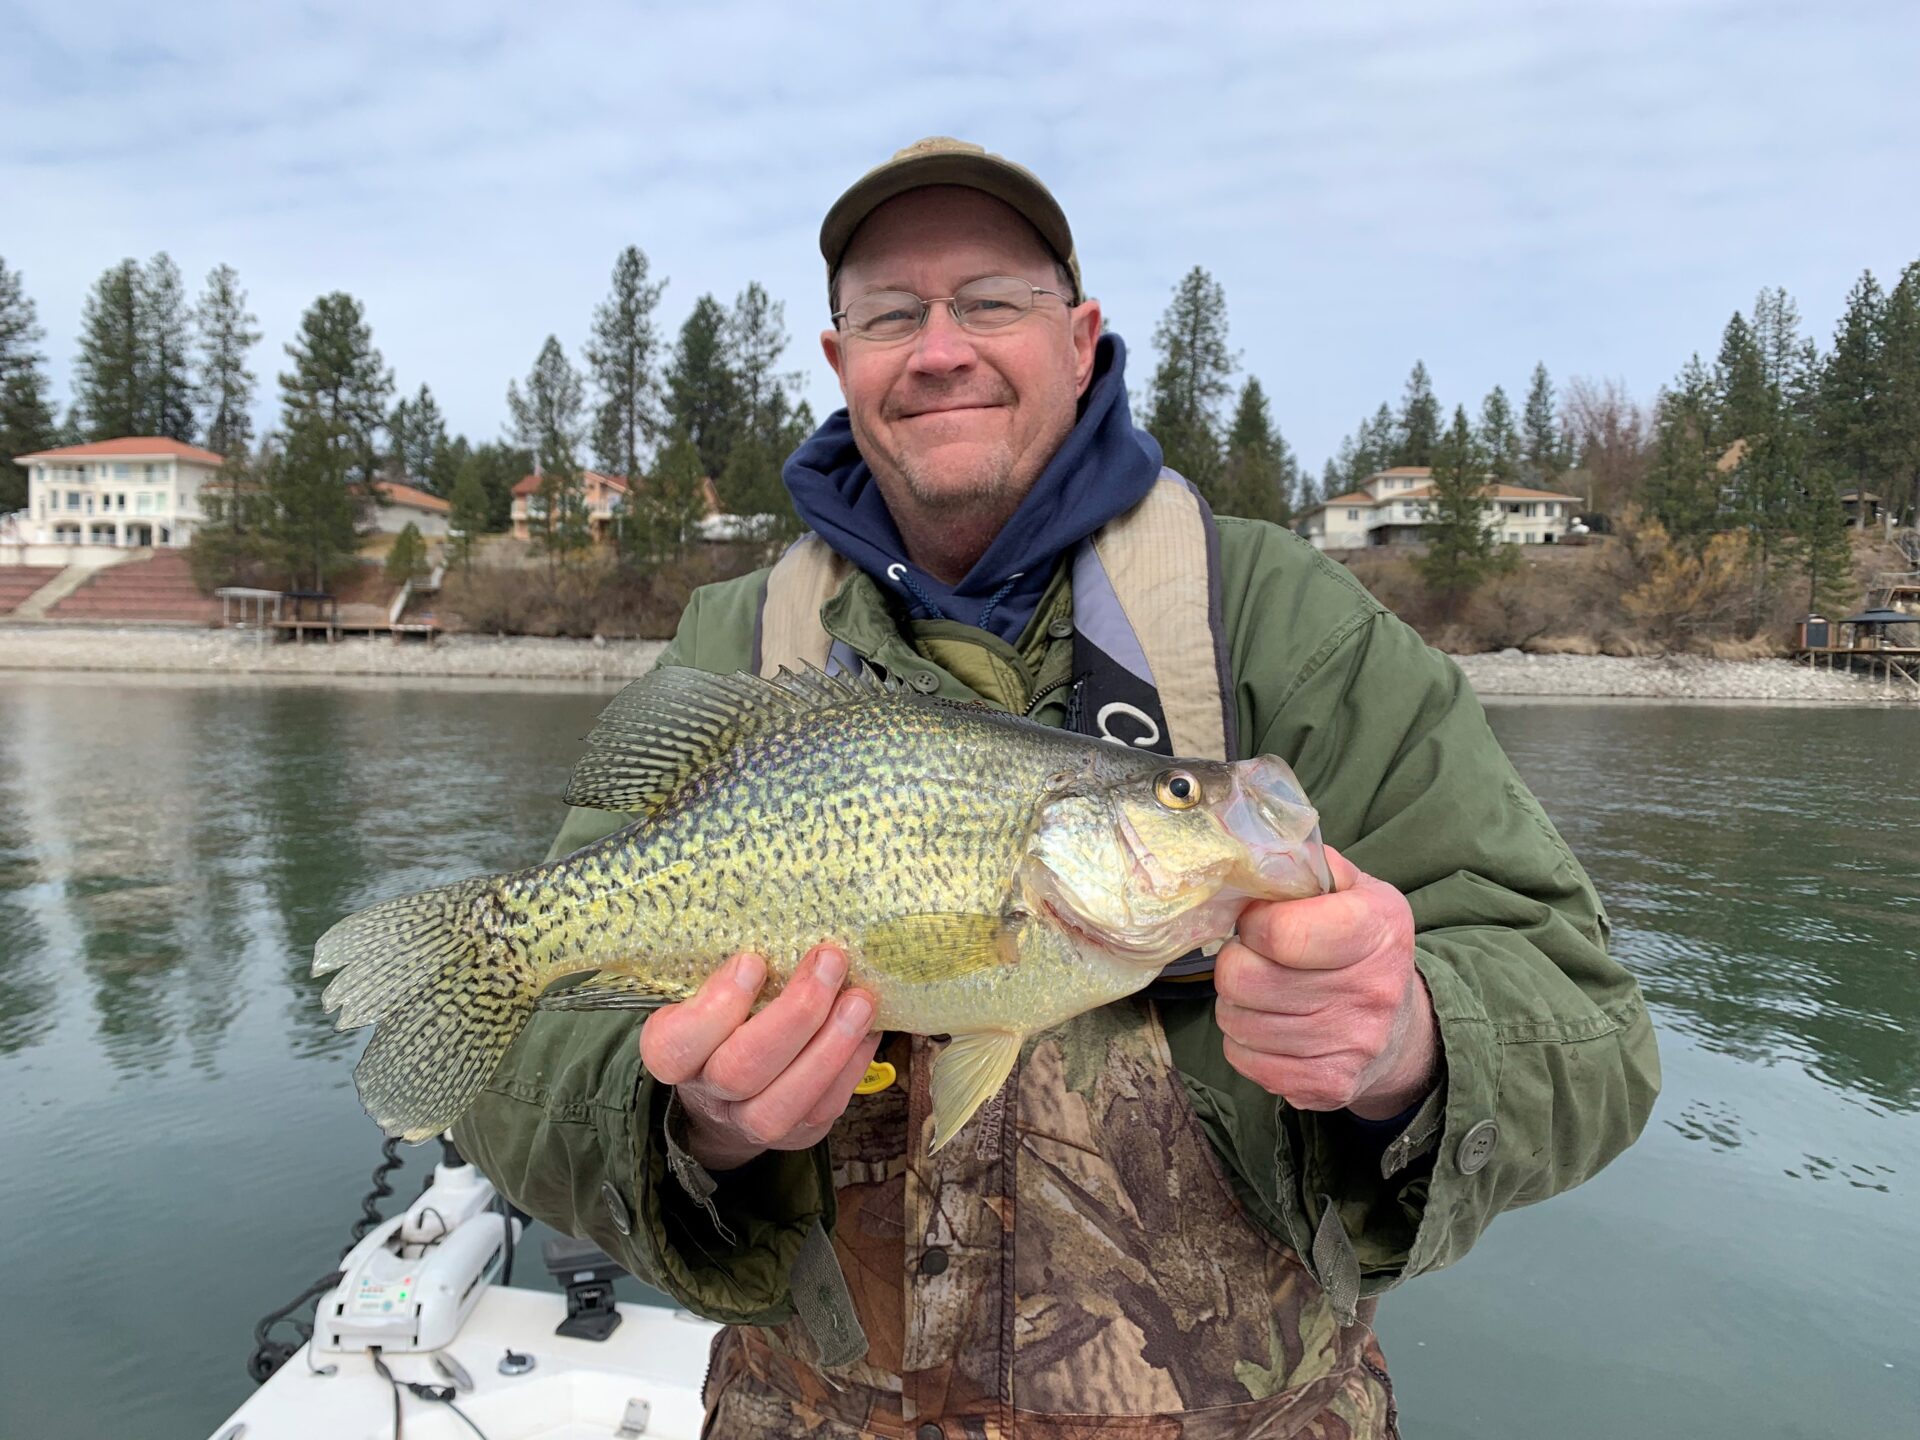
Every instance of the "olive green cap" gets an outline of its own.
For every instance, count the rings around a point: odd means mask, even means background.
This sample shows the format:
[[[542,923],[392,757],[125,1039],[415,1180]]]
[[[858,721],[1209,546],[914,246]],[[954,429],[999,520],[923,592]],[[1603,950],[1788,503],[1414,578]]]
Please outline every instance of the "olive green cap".
[[[1083,289],[1071,231],[1062,208],[1044,185],[1031,171],[978,145],[938,135],[914,142],[865,174],[837,199],[826,215],[820,231],[820,247],[831,278],[860,224],[881,204],[907,191],[928,186],[953,185],[976,189],[1008,204],[1032,224],[1050,250],[1071,272],[1076,302],[1082,298]]]

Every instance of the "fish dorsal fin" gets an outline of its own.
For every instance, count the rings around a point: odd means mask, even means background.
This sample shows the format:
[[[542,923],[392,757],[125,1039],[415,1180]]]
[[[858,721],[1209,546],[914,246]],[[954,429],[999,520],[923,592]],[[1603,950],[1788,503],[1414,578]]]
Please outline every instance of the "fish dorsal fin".
[[[935,1153],[948,1144],[978,1109],[998,1092],[1014,1067],[1024,1036],[999,1029],[954,1035],[934,1060],[930,1082],[930,1096],[934,1130],[929,1153]]]
[[[741,741],[804,712],[888,689],[870,676],[830,677],[811,667],[798,673],[784,671],[770,680],[742,673],[719,675],[689,667],[660,667],[624,688],[606,707],[586,741],[586,751],[574,769],[565,798],[569,804],[620,812],[651,814],[691,776]]]

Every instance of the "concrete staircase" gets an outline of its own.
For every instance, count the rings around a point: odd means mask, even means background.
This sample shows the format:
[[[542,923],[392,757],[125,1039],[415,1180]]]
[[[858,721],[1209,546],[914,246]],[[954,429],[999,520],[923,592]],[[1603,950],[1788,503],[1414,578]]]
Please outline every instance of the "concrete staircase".
[[[132,622],[213,625],[219,621],[219,602],[201,594],[192,581],[186,552],[179,550],[159,550],[150,558],[104,568],[46,610],[48,619],[111,622]]]
[[[21,603],[38,591],[62,572],[62,566],[8,566],[0,566],[0,615],[12,613]]]

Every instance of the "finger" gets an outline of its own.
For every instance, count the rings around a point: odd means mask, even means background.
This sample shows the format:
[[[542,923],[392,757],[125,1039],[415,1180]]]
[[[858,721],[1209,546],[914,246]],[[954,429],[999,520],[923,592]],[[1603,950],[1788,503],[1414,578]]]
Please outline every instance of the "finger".
[[[1223,1042],[1225,1057],[1232,1067],[1272,1094],[1279,1095],[1297,1110],[1326,1112],[1344,1108],[1354,1096],[1357,1067],[1344,1053],[1312,1057],[1277,1056],[1251,1050],[1228,1038]]]
[[[1275,964],[1289,969],[1324,970],[1346,968],[1404,939],[1410,944],[1412,929],[1411,912],[1403,895],[1376,878],[1356,872],[1353,887],[1306,899],[1256,903],[1241,913],[1238,929],[1239,938],[1248,948]]]
[[[758,955],[740,954],[716,971],[691,999],[653,1012],[642,1026],[639,1043],[643,1064],[653,1078],[670,1085],[680,1085],[698,1075],[713,1053],[748,1017],[766,975],[765,963]]]
[[[781,993],[763,1009],[742,1024],[713,1050],[698,1076],[698,1083],[719,1099],[741,1101],[759,1094],[792,1063],[827,1021],[847,972],[847,958],[837,947],[821,946],[809,954]]]
[[[824,1096],[809,1111],[803,1122],[804,1126],[818,1133],[830,1128],[851,1102],[856,1088],[864,1078],[884,1037],[881,1033],[875,1032],[868,1035],[829,1086]]]
[[[834,1087],[866,1044],[874,1009],[872,998],[863,991],[850,989],[833,1007],[831,1017],[788,1067],[758,1094],[731,1107],[732,1123],[744,1134],[764,1145],[788,1149],[788,1137],[828,1100]],[[851,1096],[851,1083],[845,1093]]]
[[[1330,1024],[1328,1015],[1318,1008],[1303,1013],[1282,1013],[1245,1007],[1221,997],[1215,1003],[1216,1022],[1224,1035],[1249,1050],[1277,1056],[1310,1057],[1342,1048],[1346,1038]]]
[[[1353,888],[1364,877],[1364,873],[1345,858],[1343,854],[1330,845],[1323,845],[1323,850],[1333,882],[1332,893],[1345,891]]]

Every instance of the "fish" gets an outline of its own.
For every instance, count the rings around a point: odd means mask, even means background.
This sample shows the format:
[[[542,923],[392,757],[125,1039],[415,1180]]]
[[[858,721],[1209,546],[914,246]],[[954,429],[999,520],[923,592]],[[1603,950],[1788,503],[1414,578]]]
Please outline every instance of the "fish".
[[[759,1006],[776,997],[814,946],[834,942],[848,955],[848,982],[875,997],[872,1029],[949,1037],[932,1065],[933,1150],[941,1149],[1003,1085],[1027,1036],[1142,989],[1172,960],[1228,938],[1249,901],[1301,898],[1333,889],[1315,812],[1285,760],[1268,755],[1231,763],[1169,757],[1051,727],[989,707],[924,695],[880,676],[783,671],[771,678],[662,666],[610,701],[588,738],[565,795],[568,803],[634,815],[621,829],[560,859],[505,875],[481,876],[375,904],[339,921],[316,942],[313,974],[331,977],[321,1000],[340,1030],[376,1026],[354,1075],[361,1104],[388,1134],[416,1142],[446,1130],[468,1109],[536,1010],[640,1009],[686,999],[737,952],[756,952],[767,964]]]

